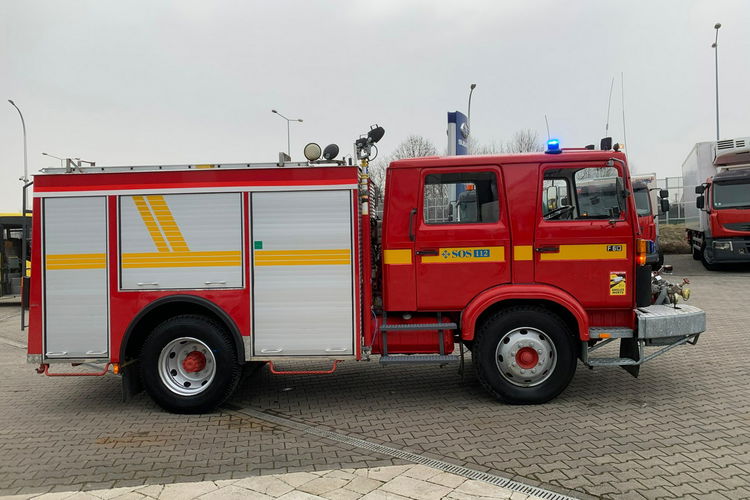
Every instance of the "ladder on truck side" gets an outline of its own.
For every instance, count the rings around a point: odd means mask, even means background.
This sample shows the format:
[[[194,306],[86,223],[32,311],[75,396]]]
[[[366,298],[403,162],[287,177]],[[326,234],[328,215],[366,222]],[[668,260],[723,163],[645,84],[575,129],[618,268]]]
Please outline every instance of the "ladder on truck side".
[[[387,324],[387,314],[383,312],[383,322],[379,328],[381,339],[381,347],[382,353],[379,361],[381,365],[414,364],[431,364],[444,365],[461,362],[463,367],[464,352],[463,345],[459,340],[460,355],[446,354],[445,349],[445,332],[458,329],[457,324],[452,322],[442,322],[442,313],[437,313],[436,323],[392,324]],[[434,331],[438,336],[439,354],[388,354],[388,333],[392,331]]]

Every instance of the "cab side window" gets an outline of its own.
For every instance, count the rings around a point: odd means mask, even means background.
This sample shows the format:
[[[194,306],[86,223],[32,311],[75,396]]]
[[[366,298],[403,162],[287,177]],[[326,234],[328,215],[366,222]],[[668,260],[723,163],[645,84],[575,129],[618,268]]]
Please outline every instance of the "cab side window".
[[[542,204],[542,212],[544,220],[552,220],[623,219],[625,211],[624,182],[615,167],[586,167],[577,169],[571,168],[552,169],[545,171],[543,183]]]
[[[479,223],[491,223],[499,221],[499,202],[496,175],[492,172],[462,172],[458,173],[430,174],[426,176],[424,188],[424,223],[429,224],[456,224]]]

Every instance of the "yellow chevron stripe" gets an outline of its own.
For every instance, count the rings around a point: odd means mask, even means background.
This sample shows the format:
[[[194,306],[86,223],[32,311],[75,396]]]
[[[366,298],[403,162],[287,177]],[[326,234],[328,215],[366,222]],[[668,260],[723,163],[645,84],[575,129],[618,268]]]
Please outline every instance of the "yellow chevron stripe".
[[[53,254],[47,255],[45,261],[47,270],[80,269],[99,269],[106,268],[106,256],[103,252],[99,254]]]
[[[189,251],[188,246],[163,196],[161,195],[154,195],[146,197],[164,235],[167,239],[173,251]]]
[[[133,196],[132,199],[148,231],[155,246],[159,252],[169,252],[169,248],[149,208],[144,196]]]

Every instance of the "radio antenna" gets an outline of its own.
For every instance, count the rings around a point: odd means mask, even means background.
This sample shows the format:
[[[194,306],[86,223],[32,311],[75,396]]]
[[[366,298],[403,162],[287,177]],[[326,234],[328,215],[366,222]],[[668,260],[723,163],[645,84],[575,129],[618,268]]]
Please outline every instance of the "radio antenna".
[[[623,132],[623,140],[626,148],[628,148],[628,156],[630,156],[630,150],[628,146],[626,131],[625,111],[624,88],[624,74],[625,73],[621,72],[621,86],[622,106],[622,110]]]
[[[609,96],[608,103],[607,116],[605,128],[605,137],[609,137],[608,130],[609,125],[609,121],[611,102],[612,92],[615,78],[613,76],[611,83],[610,91]]]
[[[549,123],[548,122],[547,115],[546,114],[544,115],[545,119],[546,127],[548,140],[549,142],[550,138]]]

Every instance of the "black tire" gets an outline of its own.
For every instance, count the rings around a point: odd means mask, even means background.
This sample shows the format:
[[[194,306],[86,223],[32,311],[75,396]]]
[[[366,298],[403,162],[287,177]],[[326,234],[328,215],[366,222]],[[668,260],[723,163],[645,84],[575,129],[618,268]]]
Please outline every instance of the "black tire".
[[[651,265],[652,269],[652,271],[657,272],[663,267],[664,263],[664,254],[662,250],[658,250],[658,258],[657,262]]]
[[[474,364],[478,378],[484,387],[498,400],[512,404],[540,404],[551,400],[561,393],[569,384],[576,370],[577,359],[574,335],[562,319],[555,314],[541,307],[535,306],[519,306],[502,310],[491,317],[482,324],[475,339],[473,355]],[[549,373],[541,371],[538,377],[547,377],[529,386],[521,386],[525,381],[513,376],[510,372],[503,374],[500,365],[506,361],[498,352],[505,348],[500,343],[507,345],[510,340],[527,334],[536,341],[537,338],[546,345],[551,343],[554,349],[550,349],[548,359],[554,358],[554,365],[549,367]],[[538,357],[540,370],[545,367],[541,365],[542,357]],[[524,340],[512,341],[520,343]]]
[[[147,338],[142,348],[140,359],[141,377],[145,389],[152,399],[165,410],[175,413],[201,413],[211,411],[230,397],[236,388],[242,372],[231,337],[225,328],[205,316],[193,315],[181,315],[166,320],[156,327]],[[195,393],[179,394],[179,380],[177,370],[169,370],[165,363],[178,363],[179,356],[191,347],[178,351],[181,347],[193,343],[197,346],[205,346],[207,356],[203,356],[203,369],[194,373],[188,370],[190,376],[196,376],[199,380],[191,390],[189,381],[184,383],[186,387],[185,392],[200,391]],[[165,357],[159,359],[163,352]]]
[[[696,249],[693,245],[692,250],[692,256],[694,260],[699,261],[703,258],[702,257],[700,250]]]
[[[713,262],[711,258],[707,256],[707,252],[705,248],[702,248],[702,251],[700,253],[700,258],[701,262],[705,269],[710,271],[714,271],[719,270],[720,266]]]

